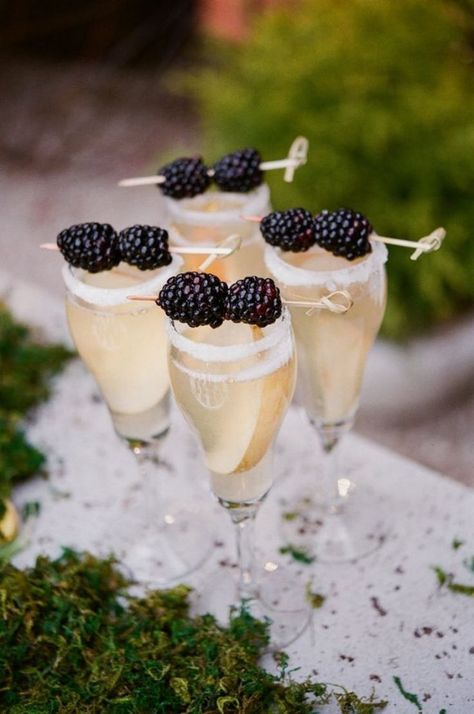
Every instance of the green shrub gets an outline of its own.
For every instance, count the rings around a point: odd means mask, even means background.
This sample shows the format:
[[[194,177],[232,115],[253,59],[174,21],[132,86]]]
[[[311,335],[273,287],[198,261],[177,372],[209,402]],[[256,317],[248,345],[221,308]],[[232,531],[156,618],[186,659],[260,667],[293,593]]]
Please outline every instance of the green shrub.
[[[202,112],[208,159],[239,146],[256,145],[267,160],[284,156],[292,138],[300,133],[310,138],[310,162],[298,172],[292,185],[283,183],[280,171],[268,173],[275,208],[302,205],[314,211],[349,206],[366,213],[379,234],[417,239],[443,224],[449,233],[440,252],[410,262],[408,250],[391,248],[389,266],[389,303],[384,325],[385,335],[399,339],[426,329],[465,310],[474,298],[474,203],[473,199],[474,113],[473,69],[474,53],[474,3],[469,0],[303,0],[267,13],[259,19],[245,45],[212,47],[212,65],[192,79]]]

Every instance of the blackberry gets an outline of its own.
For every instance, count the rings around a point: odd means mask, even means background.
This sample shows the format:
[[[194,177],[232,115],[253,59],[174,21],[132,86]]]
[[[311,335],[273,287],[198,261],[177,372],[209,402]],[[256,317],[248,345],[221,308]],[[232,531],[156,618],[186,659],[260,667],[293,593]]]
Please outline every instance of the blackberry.
[[[135,266],[141,270],[150,270],[171,264],[172,258],[168,248],[168,232],[162,228],[146,225],[135,225],[120,231],[118,238],[120,252],[123,260],[129,264]]]
[[[66,261],[74,267],[81,268],[92,273],[109,270],[118,265],[121,259],[117,234],[111,225],[92,222],[73,225],[60,232],[57,238],[57,244]]]
[[[208,169],[204,164],[201,157],[193,158],[180,158],[164,166],[158,170],[158,174],[165,177],[165,182],[157,186],[165,195],[176,199],[189,198],[205,192],[212,180],[208,174]]]
[[[225,319],[264,327],[274,322],[281,315],[282,307],[279,289],[272,279],[250,276],[239,280],[230,286],[225,301]]]
[[[262,160],[258,150],[251,148],[245,148],[228,154],[221,158],[213,167],[214,173],[213,179],[222,191],[245,193],[259,186],[263,181],[263,172],[260,168],[260,164]]]
[[[337,256],[341,256],[351,261],[370,253],[372,249],[370,244],[369,237],[373,230],[371,224],[361,213],[342,208],[333,212],[323,210],[315,217],[314,222],[316,233],[316,243]]]
[[[284,211],[275,211],[264,217],[260,224],[260,230],[266,242],[273,246],[277,246],[286,251],[299,252],[307,251],[316,241],[316,232],[312,214],[308,211],[302,208],[295,208]]]
[[[223,282],[215,275],[197,272],[185,272],[169,278],[161,290],[156,302],[172,320],[176,320],[187,323],[191,328],[203,325],[209,325],[213,328],[219,327],[224,319],[224,302],[228,289],[227,284]]]

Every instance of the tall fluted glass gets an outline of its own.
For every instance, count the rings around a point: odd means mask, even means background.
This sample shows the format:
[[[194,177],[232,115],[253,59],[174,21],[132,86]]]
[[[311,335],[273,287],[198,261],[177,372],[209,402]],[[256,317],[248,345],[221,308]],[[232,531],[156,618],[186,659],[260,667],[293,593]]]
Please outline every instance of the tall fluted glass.
[[[259,572],[255,565],[253,528],[257,513],[272,484],[274,474],[271,461],[272,445],[293,394],[296,372],[296,357],[289,313],[285,311],[275,324],[262,328],[228,322],[214,330],[209,327],[196,328],[170,323],[169,330],[170,345],[169,366],[172,389],[178,406],[198,438],[210,476],[211,487],[219,502],[228,512],[235,529],[239,567],[235,604],[243,600],[255,615],[269,617],[272,621],[272,636],[275,642],[290,641],[300,633],[307,619],[306,612],[297,609],[279,613],[278,594],[266,599],[262,595]],[[216,598],[223,597],[218,585]]]
[[[358,406],[362,381],[368,354],[377,334],[384,315],[386,296],[385,264],[388,252],[383,244],[373,243],[371,253],[352,262],[332,254],[316,246],[303,253],[286,252],[267,246],[265,253],[266,266],[287,300],[317,302],[334,291],[345,291],[353,305],[345,314],[319,308],[292,307],[291,311],[297,344],[299,372],[298,393],[311,422],[318,434],[324,455],[319,464],[312,484],[305,484],[303,497],[293,510],[287,526],[297,540],[305,542],[319,559],[331,561],[356,558],[372,550],[382,542],[385,526],[378,517],[376,504],[358,488],[356,477],[348,475],[339,453],[341,436],[351,429]]]
[[[190,524],[192,512],[187,512],[182,499],[170,497],[164,504],[160,486],[166,474],[161,458],[162,441],[170,427],[170,388],[167,364],[167,339],[164,313],[153,303],[132,302],[127,299],[130,294],[157,294],[166,280],[179,271],[183,261],[175,257],[169,266],[153,271],[141,271],[122,263],[115,269],[94,274],[65,265],[63,275],[66,288],[66,310],[70,332],[80,356],[95,378],[110,413],[115,430],[133,452],[143,477],[142,483],[143,497],[136,513],[126,514],[116,526],[120,554],[137,580],[165,584],[190,572],[203,560],[211,544],[205,533],[196,543]]]
[[[218,259],[213,262],[211,271],[222,279],[230,283],[248,275],[262,275],[264,270],[263,257],[263,248],[258,226],[242,219],[242,215],[262,215],[270,211],[270,193],[267,185],[263,184],[257,188],[246,193],[234,193],[218,191],[210,191],[189,199],[176,199],[165,197],[166,221],[171,243],[178,246],[215,245],[226,239],[229,235],[238,234],[242,240],[241,248],[233,255],[224,259]],[[203,256],[185,256],[185,270],[195,270],[203,260]]]

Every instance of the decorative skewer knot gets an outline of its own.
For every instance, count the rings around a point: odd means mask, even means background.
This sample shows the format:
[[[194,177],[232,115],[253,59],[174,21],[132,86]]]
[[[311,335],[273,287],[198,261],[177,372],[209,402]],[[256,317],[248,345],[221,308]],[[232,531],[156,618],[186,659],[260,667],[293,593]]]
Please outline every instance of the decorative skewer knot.
[[[332,312],[341,314],[347,312],[354,304],[349,292],[345,290],[337,290],[321,298],[320,302],[320,306],[325,308]],[[335,300],[336,296],[342,298],[344,302],[339,302]]]
[[[299,166],[306,164],[309,145],[309,142],[307,138],[299,135],[292,143],[288,155],[288,160],[295,160],[295,164],[287,166],[284,175],[284,182],[292,182],[294,177],[295,171]]]
[[[354,304],[351,296],[349,292],[345,290],[336,290],[322,297],[319,301],[303,300],[283,300],[284,303],[290,307],[298,307],[307,308],[306,314],[309,315],[316,309],[325,309],[335,313],[342,314],[348,311]],[[342,297],[342,301],[338,299]]]
[[[424,253],[433,252],[440,249],[441,246],[446,235],[446,230],[442,227],[438,227],[430,234],[421,238],[418,242],[419,246],[410,257],[411,260],[416,260]]]

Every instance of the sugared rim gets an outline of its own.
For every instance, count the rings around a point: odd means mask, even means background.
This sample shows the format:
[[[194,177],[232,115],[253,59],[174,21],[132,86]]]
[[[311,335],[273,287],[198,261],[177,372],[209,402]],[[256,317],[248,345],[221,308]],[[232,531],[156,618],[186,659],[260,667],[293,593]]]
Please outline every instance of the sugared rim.
[[[240,221],[243,210],[249,215],[261,215],[268,211],[270,196],[269,186],[265,183],[247,193],[240,193],[216,191],[209,191],[189,199],[175,199],[164,196],[167,209],[172,221],[201,226],[213,226],[228,222]],[[228,210],[204,211],[201,209],[212,200],[220,201],[227,198],[238,205]]]
[[[266,245],[264,256],[265,265],[276,280],[282,284],[290,286],[315,285],[345,287],[353,283],[365,282],[373,271],[381,266],[387,261],[388,255],[387,247],[382,243],[371,241],[372,251],[360,262],[353,266],[348,260],[346,266],[332,270],[310,270],[290,265],[282,259],[283,250]],[[310,251],[319,252],[323,255],[328,252],[318,246],[314,246]]]
[[[170,343],[175,348],[203,362],[230,362],[247,358],[275,347],[286,337],[291,333],[291,319],[288,309],[283,307],[281,316],[272,324],[262,329],[263,335],[262,337],[246,344],[222,345],[210,345],[190,339],[183,334],[184,330],[191,329],[187,324],[167,320],[167,331]]]
[[[157,294],[168,278],[178,273],[183,263],[182,257],[174,255],[172,261],[169,265],[159,269],[159,273],[148,279],[127,287],[113,288],[102,288],[85,284],[81,278],[87,271],[64,264],[62,271],[63,278],[67,288],[71,293],[85,302],[93,305],[106,307],[129,303],[128,298],[131,294],[138,295]]]

